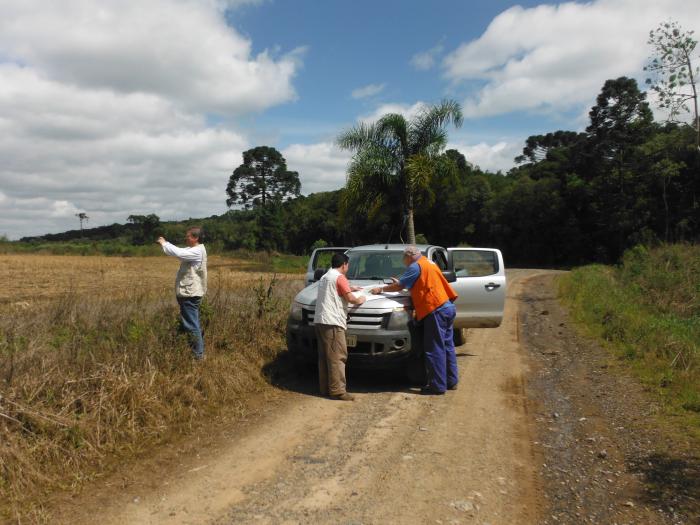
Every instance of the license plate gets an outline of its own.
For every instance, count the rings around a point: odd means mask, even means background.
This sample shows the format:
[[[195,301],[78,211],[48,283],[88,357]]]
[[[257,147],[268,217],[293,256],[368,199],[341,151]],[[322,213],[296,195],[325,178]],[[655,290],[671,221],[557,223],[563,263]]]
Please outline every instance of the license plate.
[[[357,336],[355,335],[346,335],[346,341],[347,347],[355,347],[357,344]]]

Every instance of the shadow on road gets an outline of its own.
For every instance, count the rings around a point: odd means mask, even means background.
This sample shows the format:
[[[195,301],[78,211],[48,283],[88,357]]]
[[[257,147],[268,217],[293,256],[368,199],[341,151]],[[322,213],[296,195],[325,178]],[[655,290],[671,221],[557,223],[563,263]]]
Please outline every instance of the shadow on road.
[[[268,383],[280,389],[308,395],[321,397],[318,390],[318,380],[316,364],[304,363],[299,363],[287,352],[282,352],[276,359],[263,367],[262,372]],[[412,385],[402,371],[378,371],[356,370],[350,367],[346,372],[349,393],[369,393],[392,392],[419,393],[420,385]]]
[[[644,497],[649,504],[659,507],[672,508],[685,514],[692,518],[700,519],[700,502],[696,499],[700,493],[700,458],[691,456],[687,457],[673,457],[663,453],[657,453],[641,458],[633,464],[631,470],[644,476],[646,493]]]

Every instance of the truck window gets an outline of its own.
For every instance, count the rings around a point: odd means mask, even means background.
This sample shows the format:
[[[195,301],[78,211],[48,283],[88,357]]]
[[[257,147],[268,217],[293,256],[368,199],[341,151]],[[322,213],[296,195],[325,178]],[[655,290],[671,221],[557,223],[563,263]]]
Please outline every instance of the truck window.
[[[478,277],[492,275],[498,273],[499,268],[496,253],[491,251],[471,250],[467,251],[456,251],[452,253],[453,261],[453,266],[457,277]]]
[[[441,271],[447,271],[448,267],[447,261],[443,252],[439,250],[434,250],[431,256],[431,260],[439,267]]]
[[[382,251],[378,252],[349,252],[349,260],[348,279],[386,279],[394,276],[398,277],[403,273],[405,269],[402,263],[403,252],[393,251]]]
[[[314,271],[318,269],[322,269],[326,270],[330,269],[331,265],[331,259],[335,253],[344,253],[347,249],[341,249],[339,250],[326,250],[317,252],[314,258],[312,265]]]

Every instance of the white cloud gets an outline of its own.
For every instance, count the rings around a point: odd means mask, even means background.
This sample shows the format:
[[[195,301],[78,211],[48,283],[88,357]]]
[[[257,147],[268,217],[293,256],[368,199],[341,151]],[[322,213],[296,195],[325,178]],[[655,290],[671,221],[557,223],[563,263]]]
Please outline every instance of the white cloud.
[[[194,110],[239,113],[260,110],[295,98],[291,80],[298,66],[295,53],[275,59],[266,51],[251,57],[251,42],[226,25],[222,10],[215,8],[219,2],[200,2],[192,0],[151,0],[146,3],[136,0],[106,0],[98,3],[81,0],[68,0],[58,3],[47,3],[40,0],[25,0],[4,4],[0,11],[0,50],[11,60],[40,70],[49,78],[64,83],[128,94],[135,93],[156,94],[177,102],[182,107]]]
[[[494,19],[480,38],[459,46],[443,60],[446,77],[456,84],[467,81],[483,82],[477,95],[464,101],[464,116],[478,117],[501,114],[519,110],[557,110],[568,109],[594,100],[605,80],[625,75],[641,78],[643,66],[652,51],[646,44],[649,31],[670,18],[682,20],[682,26],[688,29],[700,27],[700,3],[683,0],[597,0],[587,3],[568,2],[556,5],[542,5],[528,9],[517,6],[506,10]]]
[[[351,93],[352,98],[357,99],[365,98],[374,96],[378,94],[383,91],[385,87],[384,83],[380,84],[370,84],[353,90]]]
[[[270,51],[251,56],[251,42],[226,25],[224,10],[258,0],[156,0],[144,3],[133,0],[93,2],[73,0],[57,3],[27,1],[0,4],[0,150],[0,188],[0,222],[10,238],[74,229],[79,226],[75,213],[87,212],[92,226],[124,221],[129,214],[156,213],[163,219],[204,216],[225,211],[225,187],[231,171],[241,162],[241,152],[249,146],[247,138],[230,123],[239,114],[261,110],[295,98],[292,79],[299,66],[300,50],[276,57]],[[228,125],[212,125],[209,116],[222,118]]]
[[[339,148],[331,142],[322,142],[314,144],[293,144],[284,149],[282,153],[286,160],[288,169],[299,172],[302,185],[302,193],[307,194],[322,191],[336,190],[344,187],[346,179],[346,169],[351,157],[350,153]]]
[[[416,70],[424,71],[432,69],[436,62],[437,57],[443,52],[443,45],[438,45],[426,51],[417,53],[411,58],[410,63]]]
[[[505,173],[515,165],[514,158],[522,152],[524,142],[512,141],[500,141],[492,144],[481,142],[475,144],[461,143],[449,143],[446,149],[455,149],[459,151],[466,157],[467,161],[485,170],[494,172],[500,170]]]
[[[360,121],[369,122],[373,122],[385,115],[391,113],[395,113],[403,115],[406,119],[411,119],[427,107],[427,104],[421,101],[419,101],[413,104],[407,104],[393,103],[383,104],[376,108],[372,113],[361,116],[357,119]]]

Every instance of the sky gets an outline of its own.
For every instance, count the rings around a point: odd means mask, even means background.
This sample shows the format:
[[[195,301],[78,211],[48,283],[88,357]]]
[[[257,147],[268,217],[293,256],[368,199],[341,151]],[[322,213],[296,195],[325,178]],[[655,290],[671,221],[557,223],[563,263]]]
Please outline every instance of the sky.
[[[303,194],[342,188],[350,155],[335,145],[337,135],[362,121],[371,121],[390,111],[412,116],[425,106],[449,97],[461,103],[465,118],[461,129],[449,128],[449,148],[459,149],[470,162],[487,170],[508,172],[528,136],[560,130],[585,130],[588,112],[606,79],[622,76],[636,77],[644,89],[644,66],[652,51],[646,42],[650,30],[670,19],[700,35],[700,2],[685,0],[601,0],[563,2],[468,0],[139,0],[0,0],[0,234],[12,239],[79,228],[78,213],[88,214],[87,227],[126,222],[128,215],[156,213],[163,221],[205,217],[226,212],[226,185],[231,172],[242,163],[242,151],[264,144],[281,150],[289,169],[299,172]]]

